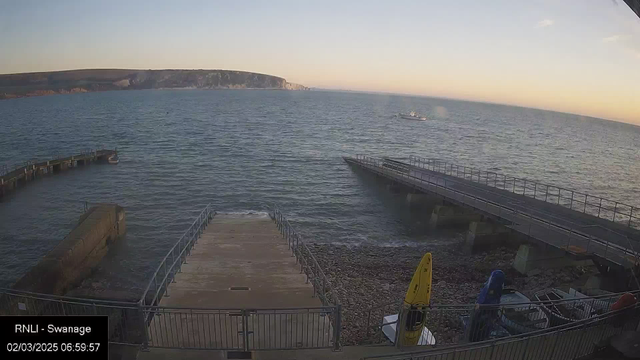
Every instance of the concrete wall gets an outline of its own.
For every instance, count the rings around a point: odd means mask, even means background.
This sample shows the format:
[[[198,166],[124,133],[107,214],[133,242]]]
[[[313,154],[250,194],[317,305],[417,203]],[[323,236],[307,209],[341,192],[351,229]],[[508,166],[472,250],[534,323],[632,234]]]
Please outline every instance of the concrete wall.
[[[465,250],[469,253],[474,253],[480,251],[488,250],[500,246],[508,246],[517,241],[511,234],[510,230],[501,225],[489,222],[472,221],[469,225],[465,240]]]
[[[80,283],[97,265],[106,254],[110,245],[126,232],[125,210],[116,204],[101,204],[90,209],[80,217],[78,224],[63,240],[26,274],[14,284],[13,289],[48,294],[63,295],[72,287]]]
[[[564,267],[571,266],[589,266],[594,264],[590,259],[583,260],[575,260],[567,256],[567,254],[564,250],[555,248],[544,248],[529,244],[524,244],[520,246],[513,264],[513,268],[523,275],[530,275],[533,269],[543,269]]]
[[[482,215],[465,208],[456,206],[450,206],[436,205],[432,213],[430,219],[430,225],[432,228],[445,227],[468,226],[469,223],[475,221],[481,221],[483,217]]]

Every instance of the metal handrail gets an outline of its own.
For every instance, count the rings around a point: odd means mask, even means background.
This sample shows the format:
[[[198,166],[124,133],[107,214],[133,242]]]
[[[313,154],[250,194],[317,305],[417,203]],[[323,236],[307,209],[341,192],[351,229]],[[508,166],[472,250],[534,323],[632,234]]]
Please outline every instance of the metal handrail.
[[[640,303],[633,306],[609,312],[567,324],[526,333],[520,334],[494,339],[448,346],[435,349],[429,349],[418,351],[410,351],[391,354],[376,355],[363,357],[362,359],[406,359],[406,360],[425,357],[432,355],[446,354],[462,350],[466,351],[488,347],[501,343],[515,342],[528,340],[532,338],[543,336],[584,328],[588,325],[600,324],[612,318],[619,316],[623,316],[631,310],[637,311],[640,307]]]
[[[260,307],[246,307],[240,308],[222,307],[218,308],[214,307],[202,307],[174,306],[162,306],[158,305],[154,306],[148,305],[150,306],[144,306],[145,309],[152,310],[156,309],[173,310],[183,310],[206,311],[227,311],[231,312],[248,311],[285,311],[308,310],[332,310],[336,308],[333,306],[329,306],[287,307],[268,307],[264,308]]]
[[[524,178],[519,178],[499,173],[454,164],[436,159],[425,158],[412,155],[409,158],[410,165],[460,178],[488,186],[493,187],[565,207],[579,212],[588,214],[636,229],[640,229],[640,208],[620,202],[553,185],[547,184]],[[586,211],[593,208],[593,213]],[[606,217],[611,214],[611,218]]]
[[[630,255],[636,258],[638,254],[632,249],[630,250],[617,244],[601,239],[586,235],[576,230],[559,225],[526,213],[523,213],[513,208],[472,195],[447,186],[447,183],[452,181],[444,177],[425,173],[427,179],[423,178],[423,173],[420,173],[420,177],[410,176],[407,170],[406,173],[397,169],[395,170],[383,166],[383,164],[388,164],[386,160],[358,154],[354,159],[365,166],[370,166],[384,170],[393,171],[403,177],[424,183],[430,186],[434,186],[467,198],[472,199],[474,205],[468,204],[470,206],[481,210],[476,206],[478,202],[497,208],[500,214],[502,209],[506,210],[505,215],[510,214],[528,222],[530,232],[532,223],[535,222],[542,226],[548,230],[553,228],[559,231],[568,233],[568,242],[565,248],[568,249],[571,244],[571,235],[588,242],[587,252],[592,241],[597,244],[606,248],[605,256],[610,248],[618,250],[626,255]]]
[[[38,293],[27,291],[4,288],[0,288],[0,295],[5,295],[18,296],[38,300],[53,301],[77,304],[81,305],[94,304],[109,306],[113,306],[136,307],[138,303],[134,302],[120,301],[115,300],[93,299],[81,298],[48,294]]]
[[[276,205],[273,205],[273,218],[281,232],[287,241],[290,249],[296,257],[308,278],[316,274],[315,278],[310,279],[313,283],[315,292],[319,295],[322,302],[327,306],[333,306],[341,304],[330,282],[320,266],[312,252],[302,238],[282,213]],[[310,265],[299,249],[301,248],[311,260]],[[321,281],[323,286],[320,292],[316,289],[320,286],[316,281]],[[327,293],[330,297],[327,298]]]
[[[493,308],[497,305],[481,305],[470,303],[465,304],[430,304],[420,308],[438,310],[459,309],[486,308]],[[569,299],[550,300],[538,301],[532,300],[528,302],[511,302],[505,306],[509,307],[521,305],[527,305],[531,304],[535,305],[568,303],[583,300],[582,298],[567,298]],[[635,290],[631,291],[627,291],[615,293],[588,296],[588,300],[599,300],[617,298],[627,293],[629,293],[637,297],[640,296],[640,290]],[[403,301],[401,300],[377,305],[369,308],[364,311],[367,312],[390,307],[395,305],[401,308]]]
[[[288,247],[292,252],[300,266],[300,271],[305,273],[307,280],[312,282],[314,291],[314,295],[317,294],[323,305],[333,307],[335,312],[330,318],[334,332],[334,346],[335,350],[340,349],[341,321],[341,304],[329,280],[320,266],[317,260],[305,242],[276,205],[274,204],[270,209],[271,213],[269,214],[276,224],[282,235],[287,241]]]
[[[168,285],[173,279],[176,273],[180,271],[181,265],[186,262],[186,258],[197,239],[202,233],[211,220],[212,220],[216,213],[213,209],[211,204],[208,204],[201,212],[191,225],[167,253],[157,268],[145,289],[139,301],[141,305],[157,305],[158,298],[168,294]],[[148,295],[152,285],[154,285],[154,295],[151,301],[147,303]],[[159,277],[163,278],[158,282]]]

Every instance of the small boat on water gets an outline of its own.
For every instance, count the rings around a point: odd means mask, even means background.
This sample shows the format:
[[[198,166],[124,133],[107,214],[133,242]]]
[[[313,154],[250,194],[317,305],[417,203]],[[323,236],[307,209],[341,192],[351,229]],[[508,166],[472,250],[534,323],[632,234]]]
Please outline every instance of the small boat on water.
[[[417,120],[422,121],[427,120],[427,118],[423,116],[418,115],[415,111],[412,111],[408,114],[400,113],[398,116],[401,118],[409,120]]]
[[[107,160],[109,164],[117,164],[119,163],[119,159],[117,153],[110,156],[109,156]]]
[[[558,289],[545,289],[534,294],[535,300],[542,302],[542,308],[549,318],[551,326],[561,325],[589,318],[598,314],[599,312],[591,306],[592,301],[580,298]]]
[[[504,289],[500,301],[500,318],[503,326],[512,334],[520,334],[544,329],[549,326],[549,319],[540,305],[532,304],[530,299],[518,291],[508,289]]]

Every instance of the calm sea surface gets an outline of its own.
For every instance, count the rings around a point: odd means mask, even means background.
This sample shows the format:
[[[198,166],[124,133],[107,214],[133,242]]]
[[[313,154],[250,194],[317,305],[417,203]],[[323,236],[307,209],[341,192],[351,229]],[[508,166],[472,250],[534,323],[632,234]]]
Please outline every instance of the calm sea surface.
[[[230,90],[149,90],[62,95],[0,101],[0,165],[73,154],[89,148],[118,148],[121,160],[119,166],[93,165],[38,180],[0,201],[0,286],[9,286],[70,232],[83,210],[83,202],[114,202],[126,207],[128,233],[93,276],[103,287],[142,288],[162,257],[208,202],[221,212],[263,211],[263,203],[278,203],[309,241],[356,244],[365,243],[392,245],[427,241],[442,242],[461,235],[453,231],[433,232],[423,230],[425,219],[409,214],[401,199],[386,192],[376,181],[353,172],[340,157],[360,153],[401,157],[420,155],[539,180],[640,206],[640,128],[632,125],[532,109],[438,99],[361,93]],[[393,118],[393,114],[414,109],[433,120],[422,122],[404,121]]]

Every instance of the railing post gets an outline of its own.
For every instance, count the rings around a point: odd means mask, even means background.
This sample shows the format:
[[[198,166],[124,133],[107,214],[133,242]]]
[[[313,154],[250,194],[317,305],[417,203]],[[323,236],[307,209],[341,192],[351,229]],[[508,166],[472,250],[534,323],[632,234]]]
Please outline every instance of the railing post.
[[[576,355],[577,356],[580,349],[580,346],[582,342],[584,335],[585,331],[586,333],[587,323],[585,322],[583,329],[580,333],[581,333],[580,338],[577,344],[576,345],[576,350],[572,358],[572,359],[576,359]]]
[[[632,206],[630,210],[629,220],[628,223],[628,227],[631,227],[631,219],[632,221],[634,207]]]
[[[149,346],[149,338],[148,329],[146,325],[146,317],[144,311],[144,307],[141,299],[138,303],[138,313],[140,320],[142,329],[141,329],[144,336],[142,344],[142,351],[148,351]]]
[[[249,342],[248,335],[249,337],[248,324],[248,319],[249,313],[246,309],[242,309],[241,311],[242,321],[242,326],[243,348],[245,352],[249,352]]]
[[[172,264],[175,264],[175,254],[173,250],[171,252]],[[178,268],[177,272],[180,273],[181,271],[181,266],[178,266]],[[175,276],[172,280],[172,283],[175,283]]]
[[[571,201],[570,208],[571,209],[572,209],[574,197],[574,191],[572,191]]]
[[[487,360],[493,360],[493,356],[495,349],[495,342],[496,341],[492,342],[491,347],[491,351],[489,357],[488,356]]]
[[[405,307],[401,305],[399,312],[398,311],[398,316],[396,324],[396,330],[394,342],[396,348],[401,349],[402,346],[405,323],[405,318],[406,314]]]
[[[597,217],[600,218],[600,214],[602,205],[602,198],[600,198],[598,209],[598,213]]]
[[[163,283],[165,287],[165,292],[164,296],[167,297],[171,296],[170,295],[168,290],[168,286],[169,286],[167,282],[169,275],[168,277],[167,268],[166,262],[164,262],[164,268],[165,278],[163,281]]]
[[[547,185],[546,184],[545,199],[544,201],[547,202],[548,194],[549,190],[549,186]]]
[[[153,279],[154,283],[154,289],[156,293],[156,297],[157,299],[158,291],[157,279],[157,275],[158,274],[154,275]],[[153,303],[150,305],[154,305]]]
[[[524,360],[525,359],[529,344],[530,344],[530,341],[531,337],[528,337],[526,341],[525,347],[523,351],[522,360]]]
[[[618,202],[615,202],[614,212],[613,214],[613,218],[612,220],[615,224],[616,214],[617,210]]]
[[[325,295],[326,293],[326,278],[324,275],[322,281],[323,281],[322,288],[322,297],[326,299]],[[326,300],[323,301],[326,302]]]
[[[556,336],[552,337],[555,339],[553,346],[551,350],[550,354],[548,354],[548,359],[553,359],[554,357],[556,346],[560,338],[560,336]]]
[[[334,351],[336,351],[340,350],[341,325],[341,305],[339,304],[334,307],[334,317],[335,321],[334,322]]]
[[[537,183],[538,182],[534,183],[534,199],[536,199],[537,193]]]
[[[527,179],[524,179],[523,194],[525,197],[526,195],[526,191]]]

